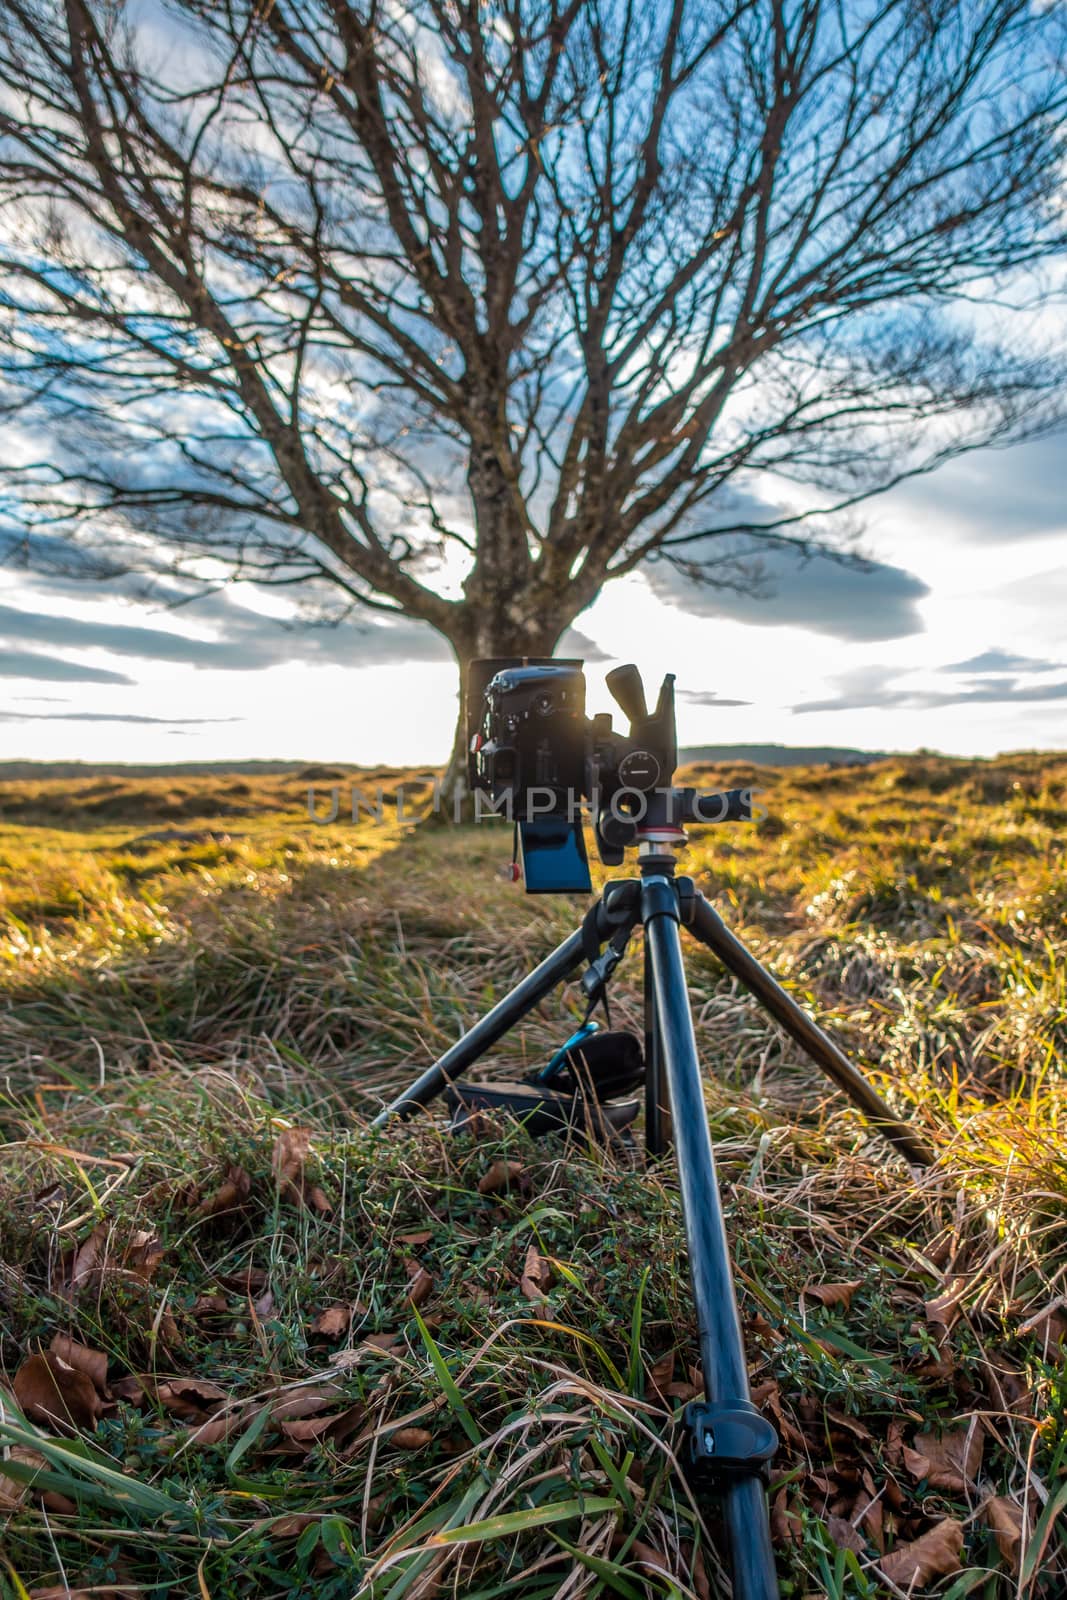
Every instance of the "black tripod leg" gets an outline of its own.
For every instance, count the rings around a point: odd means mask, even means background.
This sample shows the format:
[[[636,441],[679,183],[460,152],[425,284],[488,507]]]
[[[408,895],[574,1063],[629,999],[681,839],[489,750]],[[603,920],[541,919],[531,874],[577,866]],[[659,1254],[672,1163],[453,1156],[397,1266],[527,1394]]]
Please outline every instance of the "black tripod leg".
[[[896,1146],[909,1163],[919,1166],[931,1166],[935,1155],[909,1125],[895,1116],[879,1094],[827,1035],[766,970],[728,928],[705,897],[699,893],[693,897],[691,927],[695,935],[717,955],[724,965],[743,983],[801,1047],[867,1116],[889,1142]]]
[[[642,885],[642,914],[660,1027],[663,1066],[667,1083],[706,1392],[712,1404],[743,1407],[749,1396],[747,1369],[688,996],[679,933],[679,907],[676,886],[664,877],[648,877]],[[758,1474],[723,1476],[722,1505],[729,1540],[734,1600],[775,1600],[778,1595],[765,1489]]]
[[[644,953],[644,1050],[646,1071],[645,1090],[645,1149],[647,1155],[658,1157],[664,1153],[669,1141],[669,1115],[665,1103],[662,1064],[661,1032],[647,938]]]
[[[412,1084],[374,1119],[372,1126],[380,1127],[395,1114],[404,1114],[427,1104],[443,1091],[449,1081],[459,1075],[540,1002],[547,994],[580,966],[586,955],[583,933],[578,929],[517,985]]]

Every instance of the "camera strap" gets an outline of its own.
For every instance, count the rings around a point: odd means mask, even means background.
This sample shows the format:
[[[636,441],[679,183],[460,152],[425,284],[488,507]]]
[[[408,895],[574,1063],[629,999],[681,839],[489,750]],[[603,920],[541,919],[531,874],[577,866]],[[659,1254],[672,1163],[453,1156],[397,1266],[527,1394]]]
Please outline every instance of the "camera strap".
[[[632,923],[626,922],[617,928],[601,954],[601,940],[598,930],[599,904],[594,904],[586,914],[581,927],[584,950],[589,966],[581,981],[588,1003],[584,1022],[589,1021],[598,1004],[602,1004],[608,1028],[612,1026],[607,990],[608,980],[624,954],[632,931]]]

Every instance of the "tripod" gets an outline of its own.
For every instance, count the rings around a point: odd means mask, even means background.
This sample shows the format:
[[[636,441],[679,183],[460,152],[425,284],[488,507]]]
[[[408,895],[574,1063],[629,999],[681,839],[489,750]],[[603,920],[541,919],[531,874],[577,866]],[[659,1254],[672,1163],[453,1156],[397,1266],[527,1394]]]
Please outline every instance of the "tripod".
[[[637,832],[639,878],[609,882],[582,925],[376,1118],[375,1126],[429,1103],[585,961],[590,962],[582,984],[592,1003],[600,998],[635,926],[644,926],[645,1142],[649,1156],[662,1156],[670,1138],[675,1146],[706,1397],[687,1406],[688,1468],[695,1480],[709,1480],[720,1493],[735,1600],[775,1600],[778,1595],[765,1489],[768,1464],[778,1445],[777,1433],[750,1401],[747,1369],[685,975],[680,929],[683,925],[705,944],[913,1166],[929,1165],[933,1155],[908,1125],[900,1120],[841,1051],[735,937],[690,878],[676,876],[676,852],[686,836],[680,827],[647,826]]]

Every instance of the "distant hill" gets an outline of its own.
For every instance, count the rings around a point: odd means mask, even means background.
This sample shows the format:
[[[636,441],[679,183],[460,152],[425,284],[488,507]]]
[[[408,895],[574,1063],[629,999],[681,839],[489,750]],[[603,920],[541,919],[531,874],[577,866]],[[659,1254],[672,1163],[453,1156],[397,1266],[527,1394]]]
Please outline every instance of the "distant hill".
[[[262,760],[149,764],[130,764],[115,762],[101,762],[12,760],[0,762],[0,780],[96,778],[150,778],[240,775],[255,776],[268,776],[304,773],[313,767],[317,777],[322,763]],[[335,763],[347,773],[363,770],[354,763]]]
[[[886,758],[886,752],[873,752],[841,747],[793,747],[771,743],[765,744],[709,745],[697,747],[687,747],[679,751],[679,764],[699,762],[707,763],[740,762],[777,767],[802,766],[824,764],[847,765],[863,765]]]
[[[362,764],[340,761],[326,764],[306,761],[260,760],[150,764],[107,762],[0,760],[0,781],[105,778],[172,778],[238,775],[263,777],[293,775],[312,781],[338,780],[366,772],[407,771],[423,770],[416,766],[392,769],[383,764]],[[711,745],[682,748],[679,753],[679,764],[736,762],[777,767],[826,764],[861,765],[885,758],[885,752],[872,752],[842,747],[794,747],[771,743],[765,744]],[[429,773],[436,769],[429,763],[424,770]]]

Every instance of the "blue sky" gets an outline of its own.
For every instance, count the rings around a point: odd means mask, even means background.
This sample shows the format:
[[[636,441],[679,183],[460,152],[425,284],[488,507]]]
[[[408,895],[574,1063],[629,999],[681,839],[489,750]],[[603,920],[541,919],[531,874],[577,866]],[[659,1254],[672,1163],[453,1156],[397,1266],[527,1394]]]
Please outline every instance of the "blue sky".
[[[965,457],[868,505],[864,546],[873,563],[864,573],[821,561],[771,566],[763,598],[699,590],[666,568],[655,569],[608,587],[564,644],[589,660],[590,708],[607,707],[602,675],[620,660],[635,659],[651,681],[668,669],[678,674],[680,739],[684,744],[778,741],[987,755],[1018,748],[1067,749],[1067,441],[1063,435]],[[373,615],[332,630],[293,627],[288,601],[241,585],[176,610],[124,599],[119,586],[51,580],[0,567],[0,750],[6,758],[154,761],[280,758],[410,762],[443,760],[451,738],[458,682],[447,649],[428,628],[402,621],[388,626]]]

